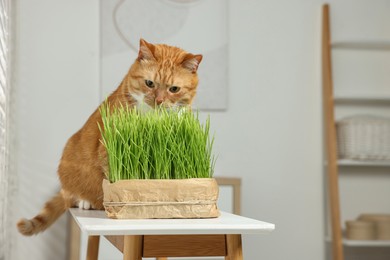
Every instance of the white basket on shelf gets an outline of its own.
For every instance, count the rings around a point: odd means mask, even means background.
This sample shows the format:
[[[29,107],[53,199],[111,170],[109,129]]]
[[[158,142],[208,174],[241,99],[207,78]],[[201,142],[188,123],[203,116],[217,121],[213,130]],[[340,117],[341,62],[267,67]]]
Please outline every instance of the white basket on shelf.
[[[347,117],[337,122],[337,131],[338,151],[340,159],[367,160],[390,160],[390,118],[386,118],[374,116],[350,116],[352,117]]]

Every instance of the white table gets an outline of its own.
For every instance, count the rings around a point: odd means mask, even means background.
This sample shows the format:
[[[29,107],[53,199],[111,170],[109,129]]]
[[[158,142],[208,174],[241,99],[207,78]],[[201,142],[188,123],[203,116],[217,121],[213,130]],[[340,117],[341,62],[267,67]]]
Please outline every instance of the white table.
[[[99,241],[99,237],[103,235],[120,250],[122,251],[126,260],[139,260],[143,257],[155,257],[160,260],[166,259],[169,256],[175,257],[190,256],[225,256],[225,260],[242,260],[241,234],[264,234],[269,233],[275,229],[275,224],[268,223],[223,212],[219,218],[203,219],[142,219],[120,220],[107,218],[104,211],[72,209],[69,210],[82,231],[86,232],[89,237],[88,241],[87,260],[97,259]]]

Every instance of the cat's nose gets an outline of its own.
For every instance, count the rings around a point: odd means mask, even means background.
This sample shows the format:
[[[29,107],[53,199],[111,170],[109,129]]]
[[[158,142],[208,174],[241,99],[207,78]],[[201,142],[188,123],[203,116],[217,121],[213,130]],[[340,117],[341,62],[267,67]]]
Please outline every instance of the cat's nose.
[[[155,101],[157,105],[161,105],[164,101],[164,99],[160,97],[157,97],[155,100]]]

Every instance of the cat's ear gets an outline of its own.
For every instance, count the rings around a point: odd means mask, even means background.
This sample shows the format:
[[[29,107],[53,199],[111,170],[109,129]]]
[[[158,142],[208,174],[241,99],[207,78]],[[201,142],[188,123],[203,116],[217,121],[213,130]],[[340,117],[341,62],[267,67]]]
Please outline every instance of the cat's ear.
[[[193,73],[197,73],[196,72],[201,61],[203,57],[204,56],[200,55],[187,54],[182,63],[181,63],[183,67],[189,70]]]
[[[154,45],[147,42],[143,39],[141,37],[140,42],[140,46],[138,56],[138,58],[137,58],[139,61],[144,60],[155,60],[154,54],[155,48],[155,46]]]

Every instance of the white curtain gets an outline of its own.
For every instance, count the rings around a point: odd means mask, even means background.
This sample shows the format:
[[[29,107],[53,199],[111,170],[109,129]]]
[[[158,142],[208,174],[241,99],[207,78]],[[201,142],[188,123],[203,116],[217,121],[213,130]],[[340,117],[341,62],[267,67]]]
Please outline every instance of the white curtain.
[[[13,195],[15,190],[15,174],[11,174],[10,153],[11,144],[10,127],[10,98],[11,88],[10,84],[11,66],[10,56],[11,52],[11,0],[0,0],[0,260],[11,259],[12,247],[14,239],[15,228],[12,216],[12,209],[10,199]]]

